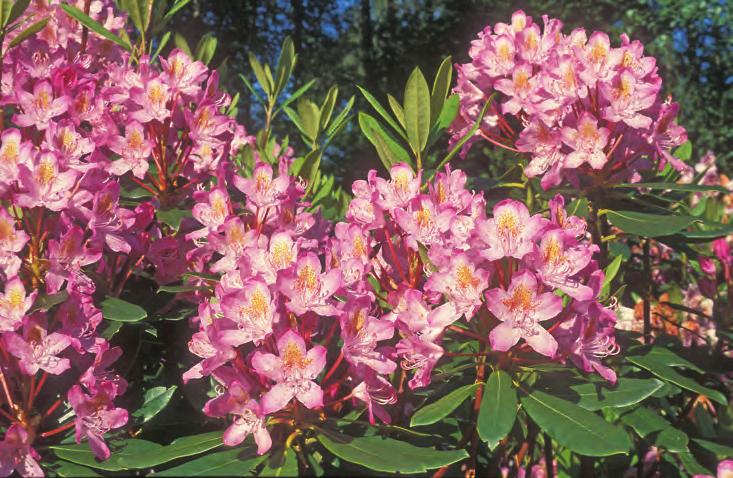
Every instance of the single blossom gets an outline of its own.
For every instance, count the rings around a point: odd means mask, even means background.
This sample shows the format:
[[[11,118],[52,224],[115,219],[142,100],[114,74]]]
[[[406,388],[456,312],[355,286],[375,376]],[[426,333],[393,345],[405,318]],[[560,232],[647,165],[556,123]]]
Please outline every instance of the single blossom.
[[[142,179],[148,170],[148,163],[152,150],[152,143],[146,138],[145,131],[142,125],[138,121],[133,121],[125,125],[125,132],[124,136],[114,136],[109,143],[109,148],[120,156],[120,158],[109,163],[109,170],[112,174],[120,176],[131,170],[135,177]]]
[[[6,429],[4,438],[0,445],[0,477],[4,478],[9,476],[16,472],[23,478],[35,478],[44,476],[44,472],[38,463],[40,457],[36,451],[31,447],[31,439],[26,429],[19,423],[14,423]]]
[[[566,157],[565,166],[569,168],[577,168],[586,163],[590,164],[593,169],[602,169],[608,160],[604,149],[608,143],[610,133],[608,129],[604,127],[598,127],[598,122],[594,116],[590,113],[584,112],[577,121],[575,127],[566,126],[561,129],[562,141],[574,150]]]
[[[530,216],[527,207],[518,201],[507,199],[496,204],[493,209],[493,217],[479,222],[477,228],[477,235],[480,241],[489,247],[481,253],[485,258],[492,261],[505,257],[512,257],[520,259],[532,250],[535,238],[546,226],[547,220],[538,215]]]
[[[45,130],[49,125],[52,119],[66,112],[71,103],[70,98],[63,96],[58,98],[54,98],[53,88],[49,82],[45,81],[35,83],[32,94],[22,90],[16,92],[18,99],[18,103],[22,110],[22,113],[17,113],[13,118],[13,122],[17,125],[23,127],[33,126],[39,130]]]
[[[71,343],[70,337],[57,332],[48,334],[46,329],[37,323],[30,322],[25,325],[22,336],[12,332],[8,332],[2,335],[8,352],[19,359],[19,365],[24,374],[33,376],[41,369],[51,374],[58,375],[69,369],[71,365],[69,359],[56,356],[64,351]]]
[[[225,317],[235,322],[238,328],[236,340],[239,345],[251,342],[260,343],[268,334],[272,333],[272,324],[277,316],[276,305],[273,301],[267,284],[257,279],[251,279],[235,292],[224,296],[221,300],[221,307]]]
[[[26,290],[20,278],[14,277],[5,283],[4,293],[0,297],[0,333],[16,330],[22,323],[24,317],[33,304],[38,292],[37,290],[32,291],[30,294],[26,295]]]
[[[341,272],[337,269],[332,269],[322,274],[321,262],[314,253],[309,253],[299,259],[290,273],[282,276],[279,280],[279,290],[291,300],[286,303],[286,308],[296,314],[303,314],[308,311],[312,311],[319,315],[326,316],[336,315],[336,309],[332,303],[332,297],[342,284]]]
[[[323,393],[320,386],[313,381],[326,365],[326,350],[323,346],[317,345],[308,350],[302,337],[292,330],[288,330],[277,341],[278,355],[256,351],[252,357],[252,367],[260,374],[277,383],[261,397],[260,403],[264,414],[268,414],[283,409],[293,397],[310,409],[321,407],[323,403]]]
[[[80,385],[73,385],[68,393],[68,399],[75,413],[75,442],[80,443],[83,438],[87,438],[94,455],[101,460],[109,459],[111,453],[102,436],[111,429],[120,428],[128,422],[128,411],[121,408],[116,408],[112,402],[113,396],[111,387],[105,386],[100,386],[98,391],[93,395],[85,394]]]

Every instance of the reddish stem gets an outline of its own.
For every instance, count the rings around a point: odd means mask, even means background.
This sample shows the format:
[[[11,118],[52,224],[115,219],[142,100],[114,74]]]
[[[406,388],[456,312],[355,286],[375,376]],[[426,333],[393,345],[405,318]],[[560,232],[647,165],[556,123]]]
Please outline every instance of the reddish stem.
[[[40,434],[40,437],[44,438],[58,434],[63,432],[74,426],[75,421],[73,421],[58,427],[54,429]]]
[[[383,229],[384,234],[395,263],[395,265],[401,277],[404,282],[409,282],[406,277],[404,272],[399,262],[394,245],[392,241],[390,233],[388,231],[386,225]]]
[[[51,415],[61,404],[62,403],[62,399],[57,399],[49,408],[43,415],[43,417],[47,417]]]
[[[325,384],[331,377],[343,360],[343,351],[341,351],[338,357],[332,366],[326,374],[321,384]]]

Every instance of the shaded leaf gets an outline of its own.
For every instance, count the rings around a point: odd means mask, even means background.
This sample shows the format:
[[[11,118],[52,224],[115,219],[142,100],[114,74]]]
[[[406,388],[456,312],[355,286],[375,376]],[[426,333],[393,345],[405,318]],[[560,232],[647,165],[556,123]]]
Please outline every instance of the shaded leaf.
[[[517,409],[517,395],[512,383],[511,377],[505,372],[501,370],[496,370],[489,377],[484,388],[481,406],[477,422],[477,430],[480,438],[487,443],[491,450],[510,432],[516,419]]]
[[[419,68],[415,68],[408,79],[406,84],[404,96],[403,108],[405,120],[405,127],[409,144],[412,148],[414,153],[418,155],[424,150],[430,130],[430,95],[427,83],[422,73]]]
[[[132,415],[142,419],[143,423],[147,422],[164,409],[171,399],[177,388],[175,385],[168,388],[161,386],[151,388],[145,392],[144,401],[143,405]]]
[[[147,312],[141,307],[118,298],[113,297],[109,297],[102,301],[101,306],[103,317],[108,320],[123,322],[137,322],[147,318]]]
[[[68,4],[63,3],[59,5],[67,14],[81,23],[92,31],[109,40],[117,44],[126,50],[131,52],[131,45],[123,40],[118,36],[114,34],[80,10]]]
[[[473,392],[478,386],[478,384],[468,384],[452,391],[439,399],[424,406],[415,412],[412,417],[410,422],[410,426],[419,426],[432,424],[439,421],[447,416],[465,401]]]

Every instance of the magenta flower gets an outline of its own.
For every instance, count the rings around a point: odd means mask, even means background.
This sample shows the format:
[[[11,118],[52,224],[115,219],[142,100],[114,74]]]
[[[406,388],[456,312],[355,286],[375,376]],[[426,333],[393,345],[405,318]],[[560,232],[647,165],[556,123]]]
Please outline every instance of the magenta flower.
[[[94,251],[86,245],[85,234],[79,226],[73,225],[57,240],[49,240],[48,252],[49,270],[47,274],[47,283],[52,290],[59,290],[64,280],[86,278],[81,267],[97,262],[101,256],[100,252]]]
[[[466,318],[470,319],[481,304],[484,290],[488,287],[489,272],[477,267],[474,261],[465,253],[459,253],[451,258],[447,269],[442,269],[432,274],[425,285],[425,289],[435,291],[444,295],[453,303],[460,314],[465,314]]]
[[[270,435],[265,426],[266,418],[261,412],[261,407],[251,396],[251,386],[247,379],[229,367],[223,367],[214,372],[214,378],[226,387],[226,392],[208,401],[204,406],[204,413],[209,416],[221,416],[234,415],[234,420],[224,433],[223,441],[226,446],[236,446],[243,442],[246,437],[252,434],[257,445],[257,452],[260,456],[265,453],[271,448],[272,442]]]
[[[492,261],[507,257],[522,258],[532,250],[535,237],[542,231],[547,224],[547,220],[538,215],[530,216],[527,207],[518,201],[507,199],[496,204],[493,209],[493,218],[478,222],[478,239],[487,245],[489,249],[482,252],[485,258]]]
[[[24,231],[15,229],[15,221],[4,208],[0,208],[0,269],[7,277],[11,277],[17,274],[21,264],[21,260],[17,255],[23,248],[29,239],[28,235]]]
[[[51,123],[45,134],[45,147],[53,151],[58,155],[62,162],[68,164],[71,168],[82,170],[88,167],[80,162],[82,157],[93,152],[95,148],[94,143],[89,139],[84,137],[76,131],[76,128],[72,122],[67,120],[56,123]]]
[[[421,182],[421,172],[416,176],[409,165],[403,163],[399,163],[391,167],[390,172],[391,180],[388,181],[382,178],[376,178],[374,186],[381,197],[378,202],[379,206],[384,209],[388,210],[399,207],[406,207],[410,201],[418,195]]]
[[[574,150],[566,158],[565,166],[569,168],[577,168],[586,163],[590,164],[594,169],[601,169],[607,163],[607,157],[603,150],[608,143],[608,139],[610,134],[608,129],[603,127],[598,128],[598,122],[592,114],[584,111],[574,127],[566,126],[561,129],[562,141]]]
[[[69,391],[67,397],[76,415],[75,422],[76,442],[80,443],[83,438],[88,438],[90,447],[98,459],[105,460],[109,458],[111,453],[102,436],[111,429],[120,428],[128,422],[128,411],[121,408],[115,408],[112,402],[113,397],[112,388],[103,384],[99,386],[98,391],[93,395],[87,395],[79,385],[74,385]]]
[[[528,165],[524,169],[525,174],[529,177],[534,177],[542,175],[551,169],[556,170],[562,167],[564,164],[565,155],[561,152],[562,144],[559,133],[549,128],[540,118],[533,122],[521,132],[515,146],[521,151],[532,153],[532,158]]]
[[[516,114],[523,109],[533,109],[533,102],[535,99],[539,85],[538,78],[533,76],[532,71],[532,66],[529,64],[521,64],[513,69],[512,75],[512,79],[499,79],[493,87],[506,95],[510,98],[502,104],[502,113]]]
[[[353,388],[351,395],[366,404],[369,420],[373,426],[375,423],[375,416],[385,423],[391,423],[391,418],[384,406],[384,405],[397,403],[397,394],[389,381],[382,377],[374,373],[367,373],[363,381]]]
[[[449,229],[451,219],[455,212],[448,209],[440,210],[428,196],[421,196],[416,198],[411,202],[407,211],[403,209],[395,209],[394,214],[395,220],[400,227],[408,234],[407,241],[408,246],[414,250],[418,250],[418,243],[428,246],[439,242],[443,233]]]
[[[562,229],[553,229],[544,233],[540,244],[533,253],[529,261],[535,269],[537,277],[547,286],[561,290],[576,300],[585,301],[592,299],[595,292],[589,287],[581,283],[577,275],[581,271],[588,265],[594,252],[598,250],[597,246],[581,245],[575,238]]]
[[[26,313],[32,306],[38,291],[34,290],[28,296],[20,278],[14,277],[5,283],[5,287],[4,294],[0,295],[0,332],[14,331],[21,325]]]
[[[167,106],[170,96],[169,87],[158,78],[153,78],[144,83],[144,87],[133,88],[130,93],[130,98],[142,108],[130,115],[132,119],[141,123],[147,123],[154,120],[163,121],[170,116],[170,112]]]
[[[537,352],[548,357],[553,357],[557,349],[557,341],[538,323],[556,316],[561,312],[563,307],[561,298],[551,292],[539,293],[537,281],[531,272],[523,271],[513,277],[508,291],[498,288],[487,291],[486,296],[488,310],[498,319],[503,322],[492,330],[489,337],[493,348],[500,351],[507,351],[522,338]]]
[[[367,296],[358,296],[346,301],[342,315],[339,317],[343,342],[342,350],[345,359],[355,367],[365,366],[381,374],[389,374],[395,370],[396,365],[393,361],[388,359],[385,350],[378,349],[378,342],[391,339],[394,334],[394,325],[391,321],[374,317],[369,315],[369,310],[372,304],[372,299]]]
[[[315,254],[309,253],[298,259],[294,269],[288,274],[282,276],[278,281],[280,291],[291,299],[286,304],[286,308],[296,314],[303,314],[310,310],[321,316],[335,316],[337,312],[331,301],[333,295],[340,288],[342,283],[341,272],[336,268],[322,274],[321,262]]]
[[[58,375],[69,369],[71,365],[69,359],[56,356],[66,349],[71,343],[70,337],[57,332],[49,334],[45,328],[35,322],[28,322],[23,329],[23,337],[11,331],[4,334],[3,338],[8,351],[19,360],[20,369],[27,375],[35,375],[41,369],[51,374]]]
[[[206,65],[199,61],[194,61],[185,53],[178,49],[174,49],[169,55],[167,59],[161,57],[160,60],[163,72],[162,77],[168,86],[170,86],[172,91],[191,96],[197,94],[200,90],[200,84],[205,78],[208,72]]]
[[[265,163],[258,163],[252,174],[252,178],[244,178],[240,176],[235,176],[233,180],[234,186],[246,195],[248,200],[256,206],[261,208],[276,205],[282,198],[289,185],[290,181],[289,177],[281,175],[273,180],[273,171],[271,166]]]
[[[62,211],[67,205],[73,188],[79,175],[78,171],[72,170],[62,171],[55,153],[48,151],[38,154],[31,166],[20,165],[19,176],[24,192],[16,194],[16,204],[25,207],[34,207],[41,206],[54,211]]]
[[[233,293],[224,296],[221,300],[221,307],[225,317],[235,322],[239,330],[237,338],[237,345],[253,342],[258,345],[268,334],[272,333],[272,325],[277,315],[276,306],[273,301],[267,284],[257,279],[250,279],[242,288]]]
[[[219,114],[217,105],[211,104],[202,104],[193,112],[186,110],[184,113],[187,124],[190,129],[190,135],[193,140],[210,142],[215,141],[217,137],[227,132],[232,122],[228,116]],[[235,179],[239,177],[235,175]]]
[[[88,226],[93,232],[93,242],[102,241],[114,252],[130,253],[131,249],[130,245],[122,235],[135,223],[134,212],[119,207],[120,185],[117,181],[111,181],[94,194]]]
[[[193,217],[207,228],[202,231],[213,231],[223,224],[229,216],[231,207],[228,193],[224,189],[217,187],[208,192],[197,193],[197,201],[192,210]]]
[[[260,401],[263,414],[269,414],[284,408],[292,398],[296,398],[309,409],[317,408],[323,406],[323,393],[319,385],[313,381],[326,365],[326,350],[323,346],[317,345],[308,350],[302,337],[292,330],[288,330],[277,341],[279,356],[257,350],[252,357],[252,367],[260,374],[277,383],[271,389],[262,396]]]
[[[133,121],[125,125],[125,136],[115,136],[109,140],[109,148],[121,157],[109,164],[109,171],[115,175],[120,176],[131,170],[136,178],[143,178],[148,170],[148,160],[152,151],[152,144],[146,137],[143,126],[138,121]]]
[[[22,113],[15,114],[12,121],[19,126],[24,127],[33,126],[39,130],[44,130],[48,127],[51,120],[67,111],[71,103],[70,98],[63,96],[59,98],[54,98],[53,88],[49,82],[43,81],[35,84],[32,94],[22,90],[17,91],[18,103],[22,109]]]
[[[0,444],[0,477],[5,478],[10,476],[14,471],[24,478],[35,478],[44,476],[44,473],[37,461],[40,457],[31,446],[31,441],[28,433],[22,425],[18,423],[14,423],[7,428],[3,441]]]
[[[565,209],[565,200],[563,196],[558,193],[554,198],[550,200],[548,205],[550,210],[551,218],[551,222],[555,225],[565,230],[570,236],[577,237],[585,235],[587,225],[584,220],[577,216],[572,215],[568,215]]]
[[[639,81],[635,75],[629,70],[624,70],[609,83],[601,83],[599,89],[601,93],[610,104],[602,112],[603,119],[613,122],[623,122],[633,128],[647,129],[652,123],[652,119],[638,112],[648,109],[654,104],[661,85],[661,78],[652,83],[645,81]]]
[[[9,185],[18,178],[18,169],[20,165],[31,166],[33,155],[33,147],[31,142],[23,142],[20,131],[14,128],[8,128],[2,132],[0,150],[0,185]]]

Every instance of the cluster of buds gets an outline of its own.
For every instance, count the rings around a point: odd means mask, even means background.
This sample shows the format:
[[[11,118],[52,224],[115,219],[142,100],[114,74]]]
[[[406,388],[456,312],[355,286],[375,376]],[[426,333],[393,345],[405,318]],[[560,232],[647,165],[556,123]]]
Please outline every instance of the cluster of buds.
[[[543,29],[521,10],[512,15],[511,24],[498,23],[483,30],[468,52],[472,62],[457,66],[458,76],[455,92],[461,97],[461,109],[453,128],[453,143],[463,137],[477,120],[484,105],[493,93],[498,92],[500,100],[492,104],[475,135],[463,149],[464,155],[472,143],[481,138],[501,147],[531,156],[524,173],[529,177],[541,176],[541,185],[546,189],[568,181],[578,186],[596,178],[598,183],[638,180],[640,171],[663,167],[668,163],[682,172],[688,168],[670,153],[670,149],[686,141],[686,131],[675,122],[679,108],[677,104],[660,98],[662,81],[657,72],[655,58],[643,56],[643,45],[622,34],[620,47],[613,48],[606,32],[595,32],[589,37],[583,28],[575,29],[568,35],[563,35],[561,21],[543,16]]]

